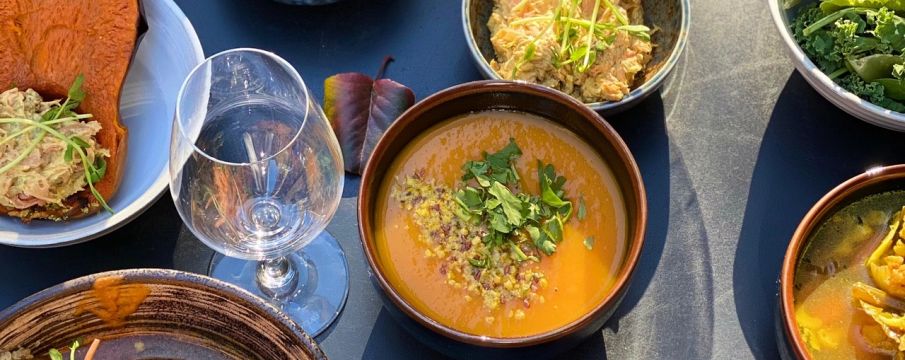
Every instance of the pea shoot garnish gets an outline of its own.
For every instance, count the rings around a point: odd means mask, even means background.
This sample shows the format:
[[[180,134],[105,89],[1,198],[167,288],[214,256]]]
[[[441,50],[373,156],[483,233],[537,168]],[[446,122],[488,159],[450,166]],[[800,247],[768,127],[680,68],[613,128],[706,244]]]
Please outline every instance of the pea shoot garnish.
[[[92,118],[92,114],[78,114],[74,111],[81,103],[87,94],[81,89],[84,79],[80,74],[75,79],[69,89],[66,98],[62,103],[53,106],[42,114],[38,120],[22,117],[0,118],[0,124],[18,124],[22,128],[0,139],[0,145],[21,137],[29,137],[27,145],[12,161],[0,167],[0,175],[19,165],[32,154],[45,137],[49,135],[63,142],[66,146],[64,151],[61,155],[66,164],[72,163],[73,159],[81,162],[87,187],[98,202],[107,212],[114,213],[94,185],[105,176],[107,165],[103,155],[95,156],[94,161],[89,161],[88,150],[91,146],[88,141],[77,136],[66,135],[57,128],[63,125]]]
[[[547,23],[542,31],[525,45],[524,53],[515,66],[510,77],[514,78],[521,66],[533,59],[536,54],[538,41],[550,31],[554,31],[559,47],[558,51],[554,51],[553,58],[554,65],[558,68],[566,65],[573,64],[578,72],[582,73],[587,71],[596,63],[597,53],[605,50],[612,46],[616,39],[617,33],[622,32],[647,42],[651,40],[651,29],[644,25],[630,24],[628,19],[611,0],[595,0],[589,19],[582,14],[582,0],[561,0],[550,16],[540,16],[530,17],[513,21],[512,25],[540,22]],[[601,5],[605,6],[615,20],[602,21],[600,12]]]

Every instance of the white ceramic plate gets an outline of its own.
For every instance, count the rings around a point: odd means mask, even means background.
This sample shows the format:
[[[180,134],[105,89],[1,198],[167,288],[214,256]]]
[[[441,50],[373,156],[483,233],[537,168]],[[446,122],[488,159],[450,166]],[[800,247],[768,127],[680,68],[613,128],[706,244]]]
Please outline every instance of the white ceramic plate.
[[[88,217],[61,223],[45,221],[35,221],[25,225],[15,218],[0,217],[0,243],[20,247],[55,247],[73,244],[93,239],[115,230],[138,216],[158,199],[168,185],[168,172],[167,167],[169,143],[177,93],[185,77],[204,57],[200,42],[190,22],[172,0],[142,0],[143,14],[148,25],[148,29],[139,45],[126,79],[120,103],[121,119],[128,129],[127,155],[124,173],[119,189],[109,203],[116,213],[112,214],[103,211]]]

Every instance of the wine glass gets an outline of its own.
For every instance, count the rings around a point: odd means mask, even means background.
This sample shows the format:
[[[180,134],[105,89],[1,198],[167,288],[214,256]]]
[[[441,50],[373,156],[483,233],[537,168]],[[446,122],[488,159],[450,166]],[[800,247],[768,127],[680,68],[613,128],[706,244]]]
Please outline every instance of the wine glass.
[[[271,301],[303,327],[310,336],[316,336],[329,326],[341,311],[348,293],[348,268],[342,248],[324,229],[338,207],[344,181],[343,162],[338,142],[323,112],[310,94],[298,72],[285,60],[272,53],[255,49],[235,49],[219,53],[207,59],[189,74],[178,94],[170,151],[170,191],[182,220],[194,235],[217,252],[210,266],[210,276],[238,285]]]

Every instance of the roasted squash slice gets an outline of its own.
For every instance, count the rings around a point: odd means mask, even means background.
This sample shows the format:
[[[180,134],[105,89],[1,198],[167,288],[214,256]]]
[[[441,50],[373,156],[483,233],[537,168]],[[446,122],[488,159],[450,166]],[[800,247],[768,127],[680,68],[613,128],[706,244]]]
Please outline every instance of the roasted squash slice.
[[[95,185],[100,194],[108,201],[114,196],[122,176],[126,151],[127,130],[120,121],[119,101],[125,78],[137,42],[140,18],[138,0],[0,0],[0,90],[15,86],[21,89],[32,88],[46,99],[64,98],[70,85],[80,73],[84,76],[83,90],[88,94],[77,110],[81,113],[91,113],[103,128],[95,137],[102,147],[108,149],[111,155],[107,160],[107,174]],[[87,189],[67,198],[62,207],[56,205],[33,207],[22,210],[0,207],[0,213],[20,218],[24,221],[35,219],[48,219],[61,220],[82,217],[96,212],[102,207]]]

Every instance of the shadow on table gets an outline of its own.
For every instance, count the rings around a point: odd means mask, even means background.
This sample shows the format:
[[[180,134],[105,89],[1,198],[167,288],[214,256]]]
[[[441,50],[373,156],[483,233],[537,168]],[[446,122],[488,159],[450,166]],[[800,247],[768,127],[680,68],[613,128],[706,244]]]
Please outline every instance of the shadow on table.
[[[293,6],[270,1],[221,0],[219,10],[224,17],[221,21],[231,24],[234,29],[229,32],[233,35],[253,40],[254,44],[265,49],[295,48],[318,49],[315,53],[298,54],[313,58],[350,57],[372,53],[385,45],[383,39],[392,39],[407,25],[402,20],[408,17],[414,6],[403,0],[349,0],[323,6]],[[374,69],[362,69],[366,74],[369,70],[376,73],[382,59],[375,59]],[[223,50],[215,43],[216,51]],[[325,38],[330,39],[329,43],[324,42]],[[294,55],[290,52],[287,57]],[[250,17],[256,21],[249,21]]]
[[[626,298],[604,329],[603,340],[597,337],[590,341],[606,341],[612,358],[709,358],[712,348],[713,310],[713,294],[708,237],[702,222],[701,210],[682,155],[669,141],[662,99],[657,94],[633,111],[611,118],[613,124],[629,145],[638,163],[644,179],[648,198],[648,223],[644,249]]]
[[[385,308],[381,308],[367,341],[362,359],[374,360],[387,359],[401,360],[410,359],[435,359],[439,360],[448,359],[447,357],[431,349],[414,338],[400,326],[399,326]]]
[[[323,99],[323,79],[336,73],[354,71],[374,76],[385,56],[390,55],[397,59],[388,67],[386,76],[412,88],[418,100],[451,85],[481,78],[466,47],[459,17],[461,1],[388,0],[345,0],[335,4],[323,6],[288,6],[269,0],[218,0],[215,7],[209,1],[179,0],[180,5],[195,24],[208,55],[236,47],[251,46],[275,52],[290,62],[297,68],[317,100]]]
[[[88,242],[59,248],[43,249],[4,248],[0,255],[0,273],[4,274],[4,286],[0,291],[0,310],[44,288],[78,277],[104,271],[133,268],[171,268],[173,264],[172,254],[181,223],[168,193],[141,215],[144,219],[155,219],[151,221],[135,221],[110,234]],[[41,269],[27,274],[21,274],[21,269]]]
[[[798,73],[794,72],[787,82],[776,104],[764,135],[752,177],[744,219],[734,261],[733,286],[736,309],[745,338],[752,352],[757,358],[772,359],[778,356],[773,324],[778,290],[777,281],[788,242],[801,219],[814,203],[833,187],[875,165],[886,165],[905,161],[905,141],[902,134],[874,126],[853,118],[820,97]]]

